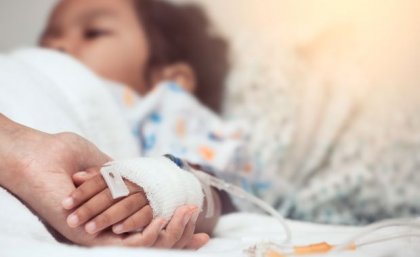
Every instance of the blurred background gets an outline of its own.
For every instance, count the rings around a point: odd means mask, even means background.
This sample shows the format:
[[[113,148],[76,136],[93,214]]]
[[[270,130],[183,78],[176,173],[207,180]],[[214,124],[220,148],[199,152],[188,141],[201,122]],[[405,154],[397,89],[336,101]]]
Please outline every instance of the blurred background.
[[[361,65],[376,85],[398,84],[402,86],[415,86],[420,78],[420,29],[420,0],[317,0],[267,0],[262,2],[257,0],[171,0],[185,2],[196,2],[205,5],[220,30],[231,37],[249,31],[255,36],[250,43],[256,44],[265,38],[281,47],[310,48],[312,54],[315,47],[342,47],[348,56]],[[0,41],[0,51],[5,52],[23,46],[35,45],[49,11],[57,0],[0,0],[0,30],[2,34]]]

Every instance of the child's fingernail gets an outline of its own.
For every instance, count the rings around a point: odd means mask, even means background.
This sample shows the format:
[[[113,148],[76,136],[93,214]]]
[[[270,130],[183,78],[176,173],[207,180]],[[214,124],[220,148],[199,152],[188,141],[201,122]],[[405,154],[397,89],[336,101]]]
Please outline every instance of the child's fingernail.
[[[188,210],[188,212],[184,214],[183,223],[184,228],[190,220],[194,212],[190,210],[189,212]]]
[[[71,226],[74,227],[78,226],[79,220],[78,216],[74,214],[71,214],[67,219],[68,226],[69,225]]]
[[[167,222],[166,220],[162,219],[160,221],[160,230],[164,230],[163,229],[165,226]]]
[[[96,232],[96,223],[94,222],[90,222],[86,225],[85,229],[88,233],[93,234]]]
[[[120,225],[113,226],[113,232],[117,234],[119,234],[123,232],[123,226],[122,224],[118,224]]]
[[[197,209],[196,211],[194,211],[191,219],[194,224],[196,223],[200,213]]]
[[[196,211],[198,208],[197,206],[193,205],[189,207],[192,212]]]
[[[62,206],[67,209],[71,209],[73,207],[74,203],[74,199],[72,197],[69,197],[65,198],[62,202]]]
[[[89,174],[87,172],[83,171],[79,172],[78,171],[75,175],[83,177],[85,177]]]

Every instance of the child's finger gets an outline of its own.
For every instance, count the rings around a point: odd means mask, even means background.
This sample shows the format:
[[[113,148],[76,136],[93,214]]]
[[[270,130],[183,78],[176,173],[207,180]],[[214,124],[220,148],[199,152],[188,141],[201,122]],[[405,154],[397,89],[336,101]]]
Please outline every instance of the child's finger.
[[[76,227],[83,224],[104,211],[114,204],[116,200],[113,199],[109,189],[107,188],[101,192],[90,199],[80,207],[74,212],[67,217],[67,222],[70,227]],[[81,185],[83,186],[89,182],[89,181]]]
[[[77,187],[79,186],[88,180],[92,178],[96,175],[99,174],[100,169],[98,168],[90,168],[85,171],[81,171],[74,174],[73,174],[72,178],[74,183]]]
[[[171,248],[181,239],[185,229],[188,223],[191,219],[193,215],[197,210],[197,207],[184,206],[177,209],[174,215],[164,231],[162,231],[161,235],[157,241],[154,246],[161,248]]]
[[[116,203],[109,208],[105,211],[100,214],[86,224],[85,229],[88,233],[93,234],[102,230],[128,217],[143,207],[149,202],[143,193],[136,193],[127,197]]]
[[[81,171],[74,174],[73,173],[72,179],[76,187],[78,187],[89,180],[95,177],[96,176],[102,177],[99,172],[101,171],[97,168],[91,168],[93,169],[89,169],[86,171]],[[137,185],[129,181],[124,179],[124,181],[128,188],[130,193],[137,192],[141,191],[142,189]]]
[[[147,228],[141,233],[136,233],[132,235],[131,235],[123,240],[123,244],[124,246],[135,247],[143,246],[144,247],[152,247],[158,238],[160,233],[164,227],[166,223],[165,219],[160,218],[156,218],[158,219],[153,220]]]
[[[204,233],[197,233],[199,234],[194,234],[192,238],[188,244],[184,247],[184,249],[197,250],[204,246],[209,240],[209,235],[208,235]]]
[[[172,248],[177,249],[182,249],[191,241],[194,234],[195,229],[196,225],[192,220],[190,220],[187,225],[180,240],[179,239]]]
[[[149,225],[153,218],[153,211],[150,205],[146,205],[140,210],[135,213],[126,219],[122,222],[118,224],[114,225],[112,229],[114,233],[119,234],[121,234],[127,232],[131,232],[133,231],[142,229]]]
[[[73,208],[78,206],[94,196],[95,195],[105,189],[107,186],[104,180],[101,175],[96,175],[96,176],[91,179],[90,179],[77,188],[70,195],[70,196],[63,200],[62,204],[65,209],[69,210]]]
[[[197,211],[195,211],[191,219],[188,223],[185,229],[181,239],[173,246],[173,248],[178,249],[182,249],[186,247],[191,241],[194,235],[195,230],[196,228],[197,218],[198,220],[199,212]]]
[[[72,175],[72,179],[75,186],[78,187],[86,181],[91,178],[89,174],[85,171],[81,171]]]

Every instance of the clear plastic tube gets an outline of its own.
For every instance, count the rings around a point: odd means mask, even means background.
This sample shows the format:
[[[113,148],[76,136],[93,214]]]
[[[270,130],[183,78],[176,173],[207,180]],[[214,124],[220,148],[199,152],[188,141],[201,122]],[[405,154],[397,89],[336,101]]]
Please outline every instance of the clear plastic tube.
[[[251,194],[239,187],[224,181],[208,174],[202,171],[195,169],[185,161],[172,155],[168,154],[164,156],[168,158],[181,168],[190,172],[194,174],[199,180],[203,186],[203,190],[204,190],[207,197],[207,207],[208,211],[207,215],[214,211],[214,204],[211,193],[210,186],[226,192],[239,198],[244,199],[251,202],[265,211],[271,215],[279,221],[283,228],[285,232],[285,239],[283,244],[288,244],[291,240],[291,231],[285,220],[283,216],[267,203]]]
[[[246,191],[239,187],[212,176],[204,172],[189,167],[190,171],[194,173],[197,178],[205,184],[227,192],[239,198],[244,199],[251,202],[265,211],[271,215],[279,221],[283,228],[285,232],[285,239],[283,243],[289,243],[291,240],[291,233],[290,229],[285,220],[283,216],[267,203],[251,194],[246,192]]]
[[[402,233],[404,234],[399,234],[386,237],[377,238],[373,240],[357,244],[357,246],[358,248],[373,244],[380,243],[393,240],[404,238],[414,238],[412,237],[420,238],[420,233],[415,234],[409,233]]]
[[[373,233],[379,230],[392,227],[407,227],[410,229],[418,229],[420,233],[420,218],[411,219],[407,218],[405,219],[396,219],[381,221],[370,225],[365,228],[360,232],[354,235],[347,240],[343,243],[337,246],[332,252],[337,252],[342,251],[346,249],[350,246],[354,244],[358,246],[364,246],[378,242],[380,242],[387,237],[380,238],[370,241],[357,244],[356,241]],[[412,233],[406,233],[399,236],[398,238],[405,237],[409,237]]]

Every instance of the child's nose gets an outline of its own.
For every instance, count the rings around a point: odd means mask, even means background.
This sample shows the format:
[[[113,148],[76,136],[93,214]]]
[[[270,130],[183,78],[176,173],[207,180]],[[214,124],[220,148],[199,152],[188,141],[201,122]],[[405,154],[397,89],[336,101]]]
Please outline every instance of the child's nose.
[[[61,36],[63,37],[58,37],[53,39],[47,40],[49,41],[45,43],[45,46],[48,48],[54,49],[58,51],[72,55],[74,55],[75,54],[76,46],[75,40],[68,37],[67,35],[67,37]]]
[[[57,50],[64,53],[70,53],[71,51],[71,47],[69,43],[62,39],[55,39],[46,45],[48,46],[46,47]]]

